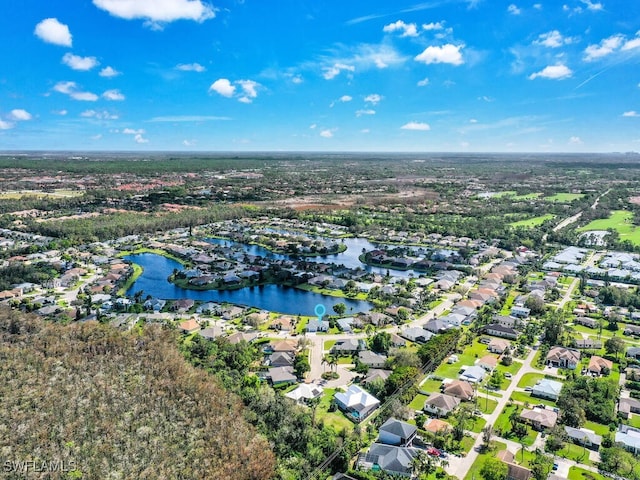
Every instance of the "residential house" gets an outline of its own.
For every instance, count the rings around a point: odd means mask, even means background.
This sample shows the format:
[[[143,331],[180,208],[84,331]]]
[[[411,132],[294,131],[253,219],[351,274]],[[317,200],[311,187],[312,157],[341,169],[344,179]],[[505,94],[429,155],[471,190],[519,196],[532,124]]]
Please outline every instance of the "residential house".
[[[602,437],[591,430],[583,428],[576,428],[565,425],[564,429],[568,437],[572,442],[585,447],[591,450],[598,451],[599,448],[602,442]]]
[[[281,316],[273,321],[270,328],[280,331],[286,332],[290,331],[293,327],[294,319],[291,317],[285,316]]]
[[[504,339],[498,338],[493,338],[488,345],[488,351],[492,353],[501,354],[510,348],[511,344],[510,342]]]
[[[392,371],[391,370],[377,369],[369,369],[366,377],[362,380],[362,384],[365,385],[372,382],[379,381],[385,382],[387,378],[391,375]]]
[[[618,412],[623,418],[628,419],[630,416],[630,414],[640,414],[640,400],[633,398],[620,398],[618,402]]]
[[[521,318],[528,318],[530,314],[530,309],[526,307],[522,306],[513,306],[511,309],[510,314],[511,316]]]
[[[217,326],[212,326],[214,327],[208,327],[199,331],[199,334],[204,338],[210,340],[212,340],[223,335],[224,331],[225,330],[221,327]]]
[[[307,332],[327,332],[329,329],[329,322],[327,321],[321,320],[317,318],[313,318],[308,321],[306,328]]]
[[[465,401],[469,401],[473,399],[475,392],[473,386],[469,382],[460,380],[454,380],[444,385],[443,392],[448,395],[453,396],[461,400]]]
[[[451,325],[441,319],[430,319],[427,323],[423,325],[423,329],[435,334],[436,333],[441,333],[445,331],[451,327]]]
[[[622,424],[620,424],[617,431],[615,435],[615,443],[620,445],[627,450],[636,455],[640,455],[640,429]]]
[[[288,384],[297,383],[297,378],[293,371],[293,367],[273,367],[268,370],[267,377],[270,381],[273,386],[283,385]]]
[[[406,340],[394,333],[390,333],[391,346],[396,347],[405,347],[406,345]]]
[[[151,310],[157,312],[159,312],[166,305],[166,301],[161,299],[153,299],[153,298],[145,301],[143,305],[146,310]]]
[[[398,420],[394,418],[389,418],[379,429],[379,433],[378,442],[388,445],[403,446],[410,445],[417,433],[417,427],[406,422]]]
[[[448,433],[452,428],[450,424],[440,419],[436,418],[430,418],[423,424],[423,429],[427,431],[435,434],[440,433]]]
[[[384,366],[387,360],[387,357],[376,353],[369,350],[362,350],[358,352],[358,358],[360,362],[372,368],[380,368]]]
[[[563,384],[558,381],[547,379],[546,378],[541,380],[534,386],[532,390],[531,395],[535,397],[547,399],[557,401],[559,397]]]
[[[492,372],[496,368],[498,361],[497,357],[490,355],[486,355],[476,361],[476,365],[480,366],[489,372]]]
[[[552,410],[535,407],[532,409],[523,409],[520,415],[521,419],[532,426],[535,430],[540,430],[553,428],[556,424],[559,414]]]
[[[623,334],[628,336],[633,335],[640,335],[640,326],[627,324],[623,332]]]
[[[493,323],[505,327],[515,329],[519,329],[522,323],[522,321],[512,316],[494,315],[493,319]]]
[[[356,385],[352,385],[344,392],[337,392],[334,397],[337,406],[347,415],[357,422],[359,422],[363,420],[379,407],[380,403],[378,399]]]
[[[270,355],[267,360],[269,366],[274,367],[293,367],[295,359],[295,354],[288,352],[280,352],[275,352]]]
[[[576,348],[581,349],[598,349],[602,348],[602,343],[600,340],[596,340],[589,338],[585,338],[587,339],[577,339],[575,340]]]
[[[249,343],[257,339],[258,337],[258,333],[249,331],[250,332],[237,332],[231,335],[229,335],[228,340],[230,344],[236,344],[242,342],[240,341],[245,341]]]
[[[289,398],[290,398],[298,403],[305,403],[310,400],[320,397],[323,393],[323,389],[321,386],[314,384],[308,384],[302,383],[295,389],[284,395]]]
[[[339,329],[343,332],[348,333],[352,333],[352,331],[354,319],[353,317],[346,317],[344,318],[338,319],[336,323],[337,323]]]
[[[187,311],[191,308],[192,308],[195,302],[191,299],[179,299],[181,300],[176,300],[171,307],[172,310],[177,311],[181,313],[183,313]]]
[[[286,340],[281,340],[279,341],[275,341],[269,344],[268,349],[272,352],[287,352],[292,354],[296,354],[297,348],[294,341]]]
[[[626,356],[629,358],[634,358],[640,360],[640,347],[630,347],[627,349]]]
[[[486,374],[486,370],[479,366],[475,365],[473,366],[465,367],[459,378],[460,379],[472,383],[477,383],[481,382],[484,378]]]
[[[429,340],[434,334],[422,328],[418,327],[410,327],[412,328],[407,328],[401,331],[400,335],[410,341],[419,343],[423,343]]]
[[[513,339],[517,339],[520,333],[513,328],[509,327],[505,327],[496,323],[492,323],[494,324],[489,324],[484,327],[484,333],[493,336],[504,338]]]
[[[593,355],[590,359],[587,371],[593,375],[605,375],[611,372],[613,367],[613,362],[609,360],[603,358],[599,356]]]
[[[424,405],[424,410],[432,414],[442,417],[449,415],[460,403],[460,399],[446,394],[434,392],[429,396]]]
[[[410,447],[401,447],[377,443],[373,443],[367,452],[359,457],[358,464],[361,468],[373,470],[381,470],[392,475],[410,477],[413,471],[412,464],[413,460],[422,450]]]
[[[497,453],[496,457],[508,466],[507,473],[505,480],[528,480],[533,476],[531,470],[525,467],[518,465],[514,463],[514,455],[507,450],[503,450]]]
[[[595,319],[583,316],[578,316],[573,320],[574,324],[576,324],[586,326],[590,328],[597,328],[598,326],[598,321]]]
[[[347,356],[352,355],[358,351],[366,348],[364,341],[360,339],[348,339],[344,340],[340,340],[335,343],[331,349],[332,353],[343,356]]]
[[[547,355],[546,360],[548,365],[560,368],[575,369],[579,362],[581,354],[578,350],[563,347],[559,346],[555,346],[550,349]]]
[[[184,333],[189,334],[199,331],[201,328],[200,324],[194,319],[190,319],[179,324],[178,327],[179,330]]]

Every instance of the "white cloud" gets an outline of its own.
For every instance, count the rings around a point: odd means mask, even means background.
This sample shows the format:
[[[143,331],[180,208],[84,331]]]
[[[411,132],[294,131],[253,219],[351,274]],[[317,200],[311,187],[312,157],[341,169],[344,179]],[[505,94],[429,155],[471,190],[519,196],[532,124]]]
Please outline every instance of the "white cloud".
[[[226,97],[232,97],[234,94],[237,87],[233,86],[229,80],[225,78],[221,78],[212,83],[208,91],[214,91],[219,94]]]
[[[438,30],[442,30],[444,27],[442,23],[440,22],[430,22],[432,23],[424,24],[422,25],[422,29],[426,31]]]
[[[192,63],[188,64],[179,64],[175,67],[177,70],[184,71],[192,71],[200,73],[205,72],[206,68],[198,63]]]
[[[418,35],[417,31],[417,27],[415,23],[407,24],[401,20],[399,20],[394,23],[388,24],[383,27],[383,31],[386,33],[390,33],[398,31],[402,32],[400,37],[414,37]]]
[[[368,94],[364,99],[365,102],[373,105],[377,105],[384,97],[378,94]]]
[[[68,111],[65,109],[61,109],[63,110],[58,110],[51,112],[57,115],[59,115],[64,116],[68,114]]]
[[[95,94],[91,92],[73,92],[69,95],[75,100],[82,101],[97,101],[99,97]]]
[[[417,82],[417,86],[422,87],[427,86],[429,83],[429,78],[424,78],[424,79]]]
[[[300,84],[304,82],[304,80],[301,75],[295,75],[291,77],[291,79],[292,83],[296,84]]]
[[[521,9],[514,4],[510,4],[507,9],[508,12],[513,15],[520,15],[521,13]]]
[[[351,65],[347,65],[342,63],[336,63],[332,66],[328,67],[324,67],[324,71],[323,76],[325,79],[330,80],[334,78],[339,75],[343,71],[355,72],[355,67]]]
[[[625,112],[621,115],[624,117],[640,117],[640,114],[635,111],[632,110],[630,111]]]
[[[79,115],[86,118],[94,118],[102,120],[115,120],[119,118],[119,116],[115,114],[112,114],[106,111],[97,111],[90,109],[92,110],[85,110]]]
[[[430,125],[426,123],[413,121],[407,123],[400,127],[400,128],[405,130],[422,131],[429,131],[430,129]]]
[[[93,140],[100,140],[102,138],[102,134],[97,134],[90,137]]]
[[[105,91],[102,95],[102,97],[110,101],[121,101],[125,100],[125,95],[121,93],[118,89],[112,89]]]
[[[640,31],[636,32],[636,37],[632,39],[625,42],[624,44],[621,48],[622,51],[625,51],[633,49],[640,47]]]
[[[136,134],[134,137],[135,142],[139,144],[144,144],[149,142],[149,140],[145,138],[140,134]]]
[[[315,129],[317,128],[317,124],[313,123],[315,124],[312,124],[308,127],[311,129]]]
[[[460,65],[464,63],[462,55],[460,51],[464,47],[464,43],[460,45],[446,44],[442,46],[429,46],[420,54],[415,57],[415,60],[426,64],[441,63],[456,65]]]
[[[333,137],[333,133],[332,130],[328,129],[327,129],[320,131],[320,136],[324,138],[331,138]]]
[[[585,5],[586,5],[587,9],[593,11],[600,11],[604,9],[604,7],[602,3],[598,2],[593,2],[589,0],[581,0],[581,2]]]
[[[144,129],[138,129],[125,128],[122,132],[123,134],[136,135],[141,135],[145,133],[146,133]]]
[[[344,103],[352,101],[352,97],[348,95],[342,95],[344,96],[340,97],[339,101]]]
[[[147,24],[155,28],[161,28],[161,24],[183,19],[202,22],[215,16],[215,12],[214,8],[200,0],[92,0],[95,6],[110,13],[111,15],[129,20],[136,19],[143,19],[147,21]]]
[[[175,115],[171,116],[160,116],[154,117],[149,121],[154,122],[193,122],[216,121],[224,121],[231,120],[231,117],[219,116],[190,115]]]
[[[549,79],[563,79],[571,77],[572,73],[573,73],[571,69],[566,66],[562,64],[556,64],[558,65],[548,66],[538,72],[531,74],[528,78],[532,80],[539,77]]]
[[[372,109],[361,109],[356,111],[356,116],[359,117],[363,115],[375,115],[376,113],[376,111]]]
[[[67,25],[61,23],[55,18],[47,18],[38,23],[35,28],[34,33],[37,36],[42,40],[49,43],[68,47],[72,47],[72,36]]]
[[[257,97],[257,88],[260,87],[260,84],[252,80],[240,80],[236,82],[242,89],[244,93],[238,100],[244,103],[251,103],[253,99]]]
[[[119,75],[122,73],[109,66],[102,68],[102,70],[98,74],[102,77],[111,78]]]
[[[7,122],[1,119],[0,120],[0,130],[8,130],[14,127],[14,124],[10,122]]]
[[[182,142],[184,146],[190,147],[195,145],[196,143],[196,141],[194,140],[188,140],[186,139]]]
[[[494,101],[495,101],[495,99],[491,97],[484,95],[479,97],[478,96],[478,100],[481,100],[490,103]]]
[[[361,128],[360,133],[366,134],[370,133],[370,129],[362,129]]]
[[[469,120],[469,123],[476,124],[474,123],[478,123],[478,120],[474,118],[473,118]]]
[[[61,81],[56,84],[53,88],[54,91],[68,95],[73,99],[80,101],[97,101],[99,97],[95,93],[79,91],[76,83],[71,81]]]
[[[579,145],[583,144],[583,142],[580,137],[576,136],[571,136],[569,139],[568,143],[572,145]]]
[[[10,112],[9,116],[12,120],[19,121],[27,121],[32,119],[32,115],[30,113],[23,109],[14,109]]]
[[[83,57],[75,55],[70,53],[66,53],[62,58],[62,62],[74,70],[85,71],[91,70],[92,68],[96,67],[99,63],[95,57]]]
[[[575,39],[571,37],[563,37],[558,30],[553,30],[546,33],[539,35],[538,39],[533,42],[534,44],[541,45],[551,48],[558,48],[564,45],[573,43]]]
[[[623,45],[624,36],[620,34],[616,34],[604,39],[598,45],[589,45],[585,50],[585,61],[592,61],[614,53],[618,49]]]
[[[537,10],[542,10],[542,4],[538,3],[537,3],[533,5],[533,8]]]

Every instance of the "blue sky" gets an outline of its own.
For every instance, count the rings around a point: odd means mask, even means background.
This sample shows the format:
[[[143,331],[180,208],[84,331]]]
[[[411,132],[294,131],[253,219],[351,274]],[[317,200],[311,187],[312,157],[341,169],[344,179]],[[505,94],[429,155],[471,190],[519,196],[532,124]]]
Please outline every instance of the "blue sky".
[[[0,150],[31,149],[225,151],[277,150],[310,151],[595,152],[640,151],[640,2],[636,0],[534,0],[530,1],[462,0],[405,1],[215,0],[23,0],[19,3],[1,0],[0,37],[2,44],[0,79]]]

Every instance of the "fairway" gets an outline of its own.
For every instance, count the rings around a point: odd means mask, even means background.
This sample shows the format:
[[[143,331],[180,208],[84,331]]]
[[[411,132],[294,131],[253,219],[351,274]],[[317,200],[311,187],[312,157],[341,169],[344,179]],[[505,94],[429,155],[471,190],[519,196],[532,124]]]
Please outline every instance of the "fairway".
[[[585,194],[565,193],[558,193],[548,197],[544,197],[544,200],[552,202],[569,203],[573,201],[581,198],[585,196]]]
[[[542,225],[544,222],[555,218],[555,215],[551,214],[547,214],[547,215],[535,217],[528,219],[515,222],[508,224],[512,227],[516,228],[520,227],[525,228],[531,228]]]
[[[609,218],[605,219],[600,219],[594,220],[587,225],[578,229],[579,232],[597,230],[603,230],[612,229],[617,231],[620,236],[620,240],[627,240],[636,245],[640,245],[640,227],[635,226],[633,223],[633,214],[634,213],[622,210],[612,212]]]

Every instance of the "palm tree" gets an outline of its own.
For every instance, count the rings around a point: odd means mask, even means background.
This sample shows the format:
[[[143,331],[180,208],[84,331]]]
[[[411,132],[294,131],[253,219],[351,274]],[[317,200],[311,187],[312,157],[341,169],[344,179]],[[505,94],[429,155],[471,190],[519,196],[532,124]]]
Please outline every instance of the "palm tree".
[[[334,365],[337,369],[338,360],[335,354],[330,354],[328,358],[329,360],[329,362],[328,362],[332,371],[333,371],[334,367],[333,369]]]

